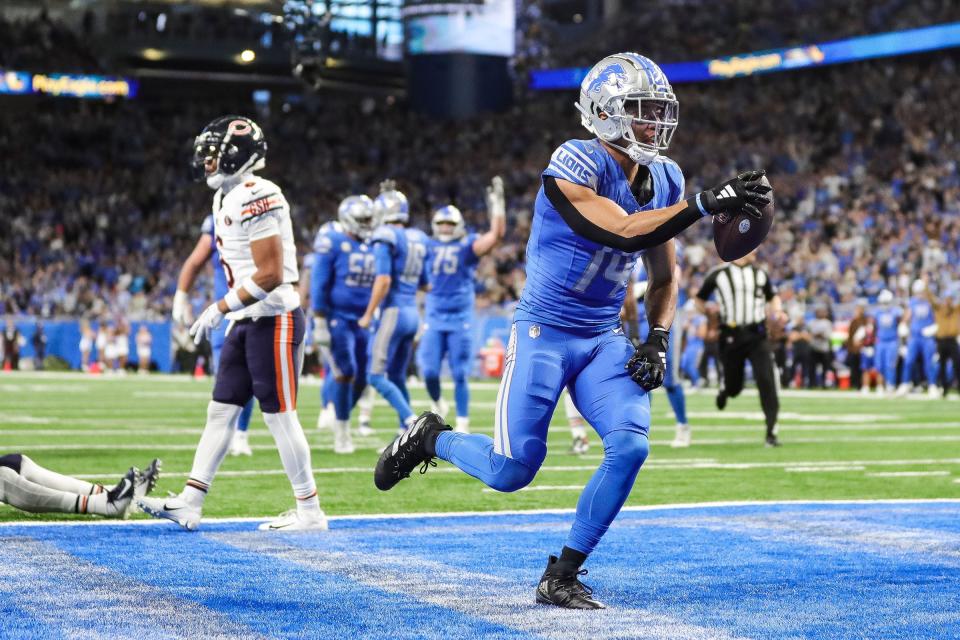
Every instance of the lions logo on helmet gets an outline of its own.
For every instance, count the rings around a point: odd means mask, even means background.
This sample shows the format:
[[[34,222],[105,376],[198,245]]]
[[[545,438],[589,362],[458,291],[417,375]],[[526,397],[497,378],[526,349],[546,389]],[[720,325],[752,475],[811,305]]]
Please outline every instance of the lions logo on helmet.
[[[252,120],[243,116],[227,115],[216,119],[207,125],[195,140],[191,168],[196,180],[205,179],[210,188],[218,190],[226,179],[241,176],[262,169],[265,165],[267,144],[261,128]],[[207,175],[205,164],[208,159],[217,159],[217,170]]]
[[[436,210],[432,217],[431,226],[434,237],[443,242],[447,242],[462,238],[466,233],[464,221],[463,217],[459,209],[453,205],[446,205]]]
[[[396,183],[392,180],[384,180],[380,186],[381,192],[374,201],[374,206],[376,214],[380,222],[385,223],[395,223],[406,224],[409,220],[409,206],[406,196],[401,192],[396,189]]]
[[[373,202],[367,195],[355,195],[345,198],[338,207],[338,220],[345,231],[365,241],[371,237],[377,225]]]
[[[661,151],[668,149],[678,123],[678,101],[663,71],[650,59],[635,53],[620,53],[604,58],[593,67],[582,82],[579,101],[575,106],[580,113],[582,125],[602,140],[627,154],[634,163],[649,165]],[[649,128],[652,136],[638,139],[633,124]]]

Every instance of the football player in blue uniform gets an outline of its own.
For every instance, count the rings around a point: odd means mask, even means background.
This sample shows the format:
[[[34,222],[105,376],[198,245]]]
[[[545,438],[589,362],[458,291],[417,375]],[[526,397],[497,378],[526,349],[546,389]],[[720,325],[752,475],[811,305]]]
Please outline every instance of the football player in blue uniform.
[[[406,373],[412,351],[413,341],[419,327],[419,317],[416,301],[416,292],[426,284],[425,261],[429,238],[421,230],[407,227],[409,220],[409,206],[405,195],[396,189],[392,180],[381,183],[381,191],[374,203],[376,214],[381,224],[375,231],[372,238],[376,269],[376,275],[366,310],[358,321],[360,327],[366,328],[371,325],[376,310],[381,309],[379,324],[374,335],[369,367],[368,381],[397,412],[403,430],[408,428],[414,420],[406,384]]]
[[[468,378],[473,360],[472,330],[475,295],[474,273],[480,257],[488,253],[497,246],[505,233],[505,209],[502,178],[495,177],[486,194],[491,227],[485,234],[466,234],[462,213],[453,205],[442,206],[434,214],[432,220],[433,237],[428,246],[427,271],[430,288],[426,296],[426,316],[418,352],[421,372],[435,413],[446,415],[446,408],[441,396],[440,373],[443,359],[446,354],[453,375],[456,410],[456,432],[469,433],[469,397]]]
[[[893,393],[896,388],[896,373],[899,345],[899,327],[902,316],[902,309],[893,305],[894,296],[891,291],[884,288],[877,297],[878,307],[874,314],[874,323],[876,334],[875,359],[877,369],[882,379],[878,382],[878,394],[886,386],[887,393]]]
[[[315,258],[312,267],[310,300],[314,315],[316,347],[327,353],[333,381],[332,392],[336,418],[334,429],[334,453],[349,454],[355,451],[349,428],[351,410],[366,386],[367,357],[369,331],[356,323],[366,309],[375,275],[375,257],[368,243],[376,227],[373,201],[364,194],[343,199],[338,209],[339,228],[327,226],[318,233],[314,247]]]
[[[201,227],[201,234],[194,249],[181,268],[174,297],[172,315],[173,321],[188,327],[194,322],[189,293],[197,276],[207,261],[212,259],[213,273],[213,298],[219,300],[230,290],[223,262],[219,255],[213,214],[205,218]],[[252,451],[247,437],[255,399],[251,398],[243,408],[238,419],[237,427],[233,434],[229,450],[230,455],[235,456],[243,455],[252,456]],[[215,375],[219,365],[220,355],[225,340],[228,323],[224,323],[211,333],[212,371]]]
[[[935,338],[936,328],[932,305],[925,294],[926,282],[922,279],[916,279],[913,283],[904,322],[908,323],[909,329],[906,354],[901,372],[899,394],[906,394],[912,385],[912,375],[914,366],[919,358],[921,375],[927,379],[929,397],[938,397],[939,392],[936,380],[937,374],[934,358],[936,354],[936,343]]]
[[[760,171],[748,172],[684,201],[684,178],[678,166],[660,153],[667,149],[678,122],[678,102],[663,71],[649,59],[631,52],[607,57],[592,68],[581,85],[578,109],[593,140],[568,140],[554,152],[542,177],[526,251],[526,284],[514,317],[496,409],[494,436],[455,433],[434,414],[426,413],[382,452],[373,476],[378,489],[388,490],[418,467],[440,457],[499,491],[515,491],[531,483],[547,454],[547,429],[562,389],[566,386],[582,416],[596,429],[604,447],[604,460],[579,499],[573,527],[559,557],[551,556],[536,591],[536,601],[567,608],[594,609],[605,607],[579,579],[582,564],[597,545],[626,500],[648,452],[649,392],[662,384],[677,293],[673,238],[701,218],[727,211],[762,216],[758,209],[771,201]],[[646,341],[636,349],[623,334],[619,316],[632,270],[641,250],[649,278],[645,304],[651,328]]]

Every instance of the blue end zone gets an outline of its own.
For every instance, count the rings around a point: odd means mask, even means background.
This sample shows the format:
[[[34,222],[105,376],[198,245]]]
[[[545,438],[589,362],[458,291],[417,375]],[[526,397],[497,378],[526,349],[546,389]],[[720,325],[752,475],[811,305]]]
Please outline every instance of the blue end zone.
[[[310,637],[361,636],[438,638],[560,636],[571,633],[570,615],[589,617],[591,637],[783,638],[892,637],[939,638],[960,636],[960,525],[956,502],[884,502],[880,503],[810,503],[655,509],[623,512],[588,563],[588,581],[611,610],[577,614],[533,605],[533,589],[548,556],[561,548],[573,517],[570,513],[334,520],[329,533],[279,535],[256,531],[256,522],[205,523],[199,534],[188,534],[170,525],[0,526],[0,637],[129,636],[199,637],[213,630],[232,637]]]

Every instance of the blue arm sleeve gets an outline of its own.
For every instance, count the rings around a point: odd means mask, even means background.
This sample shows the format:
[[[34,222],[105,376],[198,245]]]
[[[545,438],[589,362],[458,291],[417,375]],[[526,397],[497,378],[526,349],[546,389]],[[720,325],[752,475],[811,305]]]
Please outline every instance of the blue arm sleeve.
[[[330,284],[332,276],[333,258],[332,253],[328,252],[327,253],[317,254],[313,263],[310,285],[311,306],[314,312],[318,312],[327,315],[330,309]]]
[[[374,245],[374,253],[376,261],[376,276],[387,275],[392,276],[392,255],[390,246],[383,242],[376,242]]]
[[[473,245],[477,238],[478,234],[472,233],[467,236],[461,253],[463,262],[469,266],[474,266],[478,264],[480,259],[473,250]]]

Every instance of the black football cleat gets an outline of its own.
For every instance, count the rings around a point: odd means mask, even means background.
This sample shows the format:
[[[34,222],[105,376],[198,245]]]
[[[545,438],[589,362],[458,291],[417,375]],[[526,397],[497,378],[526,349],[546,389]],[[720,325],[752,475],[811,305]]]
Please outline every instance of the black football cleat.
[[[725,409],[727,402],[727,396],[724,391],[720,391],[717,395],[715,400],[717,409],[721,411]]]
[[[384,449],[377,463],[374,473],[374,481],[377,488],[383,491],[391,489],[401,480],[408,477],[417,466],[422,464],[421,473],[425,473],[429,466],[436,466],[433,462],[434,453],[428,450],[428,444],[432,447],[439,432],[453,430],[450,426],[444,423],[439,415],[426,411],[418,417],[414,424]]]
[[[154,459],[140,475],[139,481],[135,485],[135,498],[138,499],[150,494],[154,489],[159,479],[162,464],[159,459]]]
[[[587,569],[572,572],[558,567],[558,558],[550,555],[546,570],[541,578],[536,591],[536,603],[547,604],[569,609],[591,610],[607,608],[604,604],[592,597],[593,589],[579,581],[579,577],[587,574]]]
[[[766,435],[765,446],[770,448],[782,446],[778,439],[776,435]]]
[[[107,511],[108,515],[121,517],[125,519],[129,516],[133,503],[135,488],[140,479],[140,472],[135,468],[131,467],[119,483],[114,487],[107,491]]]

